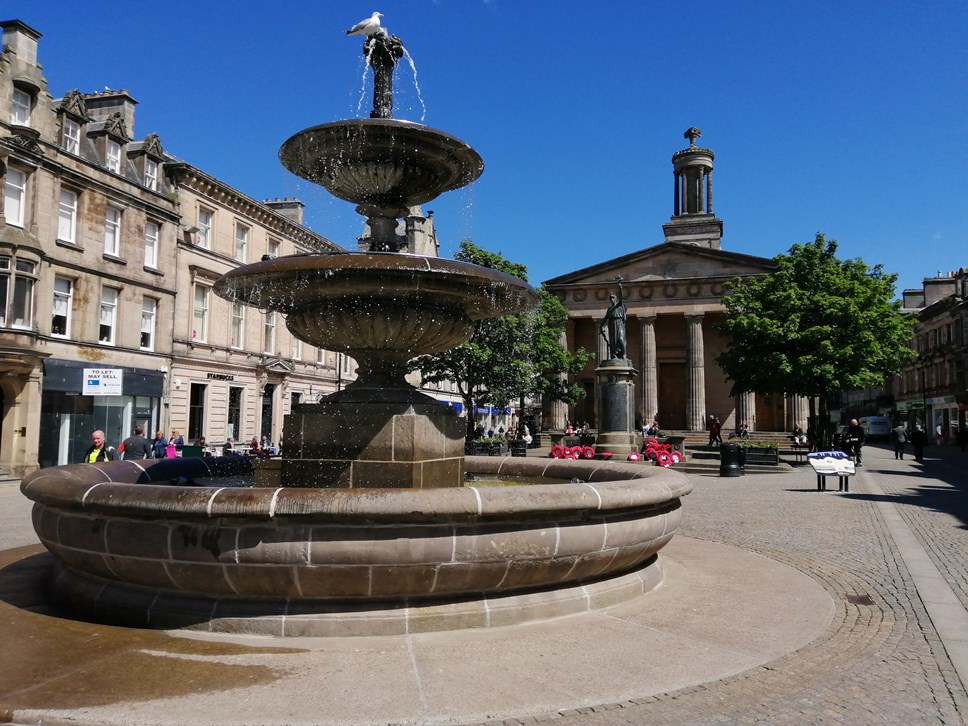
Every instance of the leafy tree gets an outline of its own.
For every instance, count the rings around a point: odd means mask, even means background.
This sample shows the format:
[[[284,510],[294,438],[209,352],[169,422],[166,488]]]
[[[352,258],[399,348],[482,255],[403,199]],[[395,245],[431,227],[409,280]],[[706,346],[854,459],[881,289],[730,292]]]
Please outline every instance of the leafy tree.
[[[915,319],[901,312],[901,302],[893,300],[897,275],[885,274],[880,264],[870,269],[861,259],[837,260],[837,244],[819,232],[812,243],[793,245],[788,253],[775,256],[775,270],[760,278],[735,279],[727,285],[731,293],[725,298],[726,320],[718,327],[731,343],[729,349],[716,359],[733,385],[733,393],[755,392],[809,396],[811,419],[815,420],[814,398],[821,402],[819,436],[826,437],[829,418],[827,404],[828,393],[882,384],[888,376],[898,373],[905,362],[915,356],[909,346]]]
[[[486,402],[502,407],[509,405],[512,400],[540,394],[547,400],[577,401],[584,393],[582,387],[561,380],[561,374],[579,372],[592,356],[583,350],[571,355],[559,342],[567,317],[567,309],[550,293],[542,288],[539,292],[540,303],[537,308],[519,314],[479,321],[471,340],[457,347],[434,355],[420,357],[411,362],[411,368],[420,371],[426,383],[453,381],[456,385],[467,413],[468,435],[474,431],[473,409],[476,403]],[[499,254],[486,251],[469,240],[464,240],[454,258],[498,270],[527,281],[527,269],[524,265],[508,261]]]

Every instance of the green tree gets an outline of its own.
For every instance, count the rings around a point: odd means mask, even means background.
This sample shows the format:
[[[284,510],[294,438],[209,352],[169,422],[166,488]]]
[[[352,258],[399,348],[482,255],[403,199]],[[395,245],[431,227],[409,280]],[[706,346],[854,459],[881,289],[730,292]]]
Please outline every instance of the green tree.
[[[914,318],[901,312],[901,302],[893,300],[897,275],[885,274],[880,265],[870,268],[860,259],[840,260],[836,257],[837,243],[819,232],[812,243],[793,245],[788,253],[774,257],[775,270],[760,278],[735,279],[728,284],[730,294],[725,298],[726,320],[718,328],[729,340],[729,348],[716,359],[733,385],[733,393],[753,392],[809,396],[811,420],[816,421],[814,399],[820,402],[818,434],[825,439],[828,432],[828,395],[834,392],[882,384],[887,377],[897,373],[914,354],[910,347]]]
[[[474,404],[490,403],[504,408],[513,400],[539,394],[547,400],[577,401],[584,393],[582,387],[561,380],[562,374],[579,372],[592,356],[582,349],[573,355],[559,342],[567,318],[567,309],[551,294],[542,288],[539,292],[539,305],[534,309],[519,314],[479,321],[472,337],[468,342],[442,353],[416,358],[411,364],[412,368],[420,371],[425,382],[432,383],[451,381],[455,383],[467,412],[468,434],[474,431]],[[498,270],[527,281],[527,267],[479,247],[469,240],[464,240],[454,258],[459,260]]]

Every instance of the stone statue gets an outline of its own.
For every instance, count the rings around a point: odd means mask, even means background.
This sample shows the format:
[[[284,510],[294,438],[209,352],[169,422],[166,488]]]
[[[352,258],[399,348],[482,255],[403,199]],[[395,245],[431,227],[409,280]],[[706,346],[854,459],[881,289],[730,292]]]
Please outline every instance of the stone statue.
[[[600,324],[600,334],[605,338],[608,349],[608,359],[626,359],[626,326],[627,308],[623,302],[622,279],[616,278],[618,285],[618,294],[613,293],[609,295],[610,304]]]

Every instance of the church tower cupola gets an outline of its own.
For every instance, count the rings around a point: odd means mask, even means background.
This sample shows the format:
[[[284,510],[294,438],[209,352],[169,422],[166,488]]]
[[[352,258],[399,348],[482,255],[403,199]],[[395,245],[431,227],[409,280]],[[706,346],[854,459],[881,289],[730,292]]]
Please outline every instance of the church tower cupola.
[[[702,133],[700,129],[691,126],[683,135],[690,143],[688,148],[676,152],[672,158],[674,169],[674,206],[673,215],[668,223],[663,226],[666,242],[681,242],[716,249],[720,248],[724,223],[713,215],[712,192],[712,177],[714,153],[709,149],[697,146],[696,140]]]

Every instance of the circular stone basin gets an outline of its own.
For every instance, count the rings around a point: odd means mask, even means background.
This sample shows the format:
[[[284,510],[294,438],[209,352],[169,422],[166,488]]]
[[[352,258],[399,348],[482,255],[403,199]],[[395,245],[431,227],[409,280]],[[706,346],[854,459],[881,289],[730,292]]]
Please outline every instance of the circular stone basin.
[[[219,279],[214,288],[221,297],[242,302],[266,310],[276,310],[287,314],[287,326],[297,337],[316,346],[338,351],[399,351],[404,361],[420,354],[430,354],[451,348],[467,340],[473,332],[473,321],[520,312],[537,304],[538,294],[524,281],[496,270],[454,260],[405,254],[372,252],[301,255],[282,257],[235,268]]]
[[[280,162],[294,174],[321,185],[335,196],[354,203],[401,210],[430,201],[444,192],[462,187],[476,180],[483,171],[483,161],[476,151],[459,139],[436,129],[407,121],[388,119],[354,119],[323,124],[308,128],[294,135],[283,144],[279,153]]]
[[[483,475],[551,477],[579,483],[416,490],[201,487],[180,484],[205,477],[238,475],[249,463],[236,457],[74,465],[40,470],[24,478],[20,490],[34,502],[33,525],[41,541],[60,562],[55,588],[63,602],[101,620],[142,627],[185,628],[281,635],[373,635],[505,625],[588,611],[639,596],[662,581],[657,552],[672,538],[682,516],[680,500],[692,487],[681,473],[639,464],[524,458],[467,457],[466,470]]]

